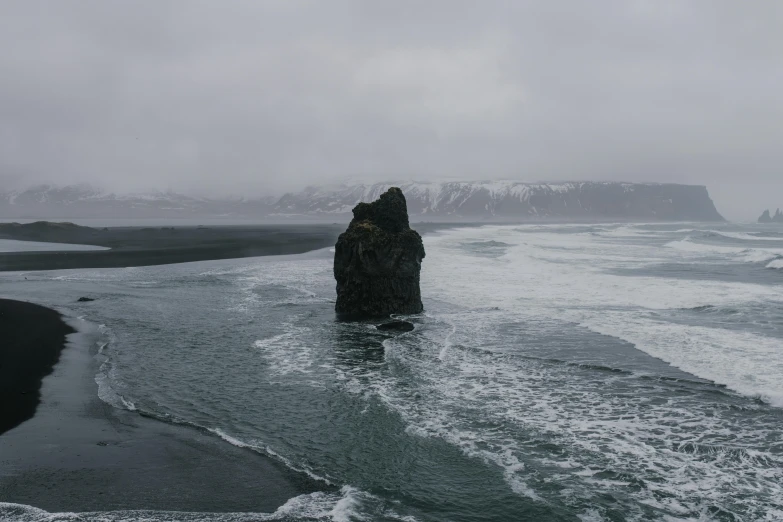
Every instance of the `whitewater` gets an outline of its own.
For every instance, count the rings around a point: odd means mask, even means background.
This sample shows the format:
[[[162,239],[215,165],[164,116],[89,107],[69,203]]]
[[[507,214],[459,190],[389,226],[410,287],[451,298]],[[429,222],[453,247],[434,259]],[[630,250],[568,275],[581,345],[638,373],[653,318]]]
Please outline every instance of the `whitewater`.
[[[274,513],[232,514],[133,511],[84,514],[46,513],[32,506],[0,505],[0,512],[31,522],[46,520],[338,520],[446,521],[451,520],[698,521],[783,520],[783,229],[770,225],[668,224],[506,225],[454,228],[424,235],[426,253],[421,278],[426,313],[408,318],[417,328],[401,335],[378,332],[372,323],[339,323],[334,318],[333,252],[326,248],[309,254],[125,269],[74,270],[2,275],[12,295],[43,301],[99,326],[98,391],[107,404],[169,422],[201,427],[223,441],[270,457],[324,484],[325,491],[293,498]],[[101,307],[71,303],[73,295],[96,295]]]

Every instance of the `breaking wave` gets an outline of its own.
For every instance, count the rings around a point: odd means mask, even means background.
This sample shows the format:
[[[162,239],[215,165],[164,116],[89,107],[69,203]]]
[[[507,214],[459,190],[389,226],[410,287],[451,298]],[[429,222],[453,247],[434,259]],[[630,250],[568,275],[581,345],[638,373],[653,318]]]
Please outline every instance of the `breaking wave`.
[[[299,496],[290,499],[272,513],[211,513],[135,510],[67,513],[53,513],[27,505],[0,502],[0,520],[20,522],[257,522],[262,521],[277,522],[348,522],[366,520],[416,522],[415,517],[397,515],[390,509],[384,507],[377,497],[349,486],[344,486],[340,491],[333,493],[318,492]]]

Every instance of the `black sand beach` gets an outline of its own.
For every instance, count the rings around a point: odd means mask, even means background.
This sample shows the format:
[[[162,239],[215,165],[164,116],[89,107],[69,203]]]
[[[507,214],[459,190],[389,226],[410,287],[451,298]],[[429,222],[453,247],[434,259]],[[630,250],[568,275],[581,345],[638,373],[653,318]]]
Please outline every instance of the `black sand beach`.
[[[68,334],[73,333],[73,329],[62,321],[60,314],[53,310],[30,303],[0,299],[0,434],[4,433],[33,416],[40,399],[39,391],[43,377],[50,374],[58,360]]]
[[[0,320],[3,342],[0,358],[3,391],[2,406],[4,431],[16,426],[0,436],[0,501],[31,505],[52,512],[72,512],[137,509],[215,512],[271,512],[294,496],[323,489],[325,485],[286,468],[280,463],[248,449],[232,446],[214,435],[190,428],[144,417],[134,412],[116,409],[100,400],[95,380],[97,347],[90,347],[83,334],[73,333],[62,350],[65,335],[74,332],[55,311],[28,303],[0,300]],[[41,376],[50,372],[59,355],[60,361],[41,386],[39,407],[35,412]]]
[[[182,227],[126,227],[96,228],[80,226],[69,223],[38,222],[23,225],[16,223],[0,223],[0,239],[91,245],[110,248],[102,251],[65,251],[0,253],[0,271],[26,271],[89,268],[113,268],[158,265],[198,261],[274,255],[298,254],[334,245],[348,224],[267,225],[247,226]],[[447,228],[477,225],[454,223],[413,223],[413,228],[423,234]]]
[[[25,225],[14,223],[0,223],[0,239],[7,239],[102,246],[111,250],[92,251],[14,252],[0,254],[0,271],[24,271],[87,268],[103,268],[156,265],[197,261],[273,255],[296,254],[334,245],[339,234],[344,227],[337,225],[289,225],[143,228],[134,227],[94,228],[64,223],[39,222]]]

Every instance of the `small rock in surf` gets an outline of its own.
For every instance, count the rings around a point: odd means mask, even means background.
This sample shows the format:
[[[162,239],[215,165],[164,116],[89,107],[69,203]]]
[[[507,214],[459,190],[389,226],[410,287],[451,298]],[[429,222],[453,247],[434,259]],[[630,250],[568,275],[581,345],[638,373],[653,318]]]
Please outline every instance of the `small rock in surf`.
[[[377,329],[383,331],[391,331],[408,332],[414,330],[415,326],[411,323],[406,321],[390,321],[392,322],[383,323],[376,326]]]

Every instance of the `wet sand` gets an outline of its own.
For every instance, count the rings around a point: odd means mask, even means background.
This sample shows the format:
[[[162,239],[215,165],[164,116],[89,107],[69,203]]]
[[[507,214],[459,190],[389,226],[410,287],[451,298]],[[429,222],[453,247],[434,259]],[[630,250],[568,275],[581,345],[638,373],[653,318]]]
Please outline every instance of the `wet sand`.
[[[0,299],[0,435],[32,417],[39,403],[41,382],[43,378],[51,373],[65,344],[66,336],[75,331],[62,321],[59,313],[44,307],[29,303]]]
[[[213,512],[272,512],[292,497],[325,489],[326,485],[285,467],[282,463],[248,449],[232,446],[215,435],[192,428],[143,417],[135,412],[115,408],[100,400],[95,379],[97,346],[91,346],[87,335],[73,330],[55,311],[27,303],[3,300],[0,304],[3,340],[18,339],[12,351],[4,341],[0,353],[0,368],[18,372],[21,378],[4,382],[3,414],[18,421],[30,413],[29,403],[22,409],[17,401],[5,399],[24,390],[31,394],[31,381],[51,370],[56,356],[60,358],[51,374],[44,378],[40,391],[40,403],[33,417],[0,435],[0,501],[34,506],[52,512],[75,512],[137,509]],[[17,389],[9,387],[6,382],[17,383]],[[66,333],[68,340],[63,349],[62,339]],[[17,410],[25,414],[11,417]]]

